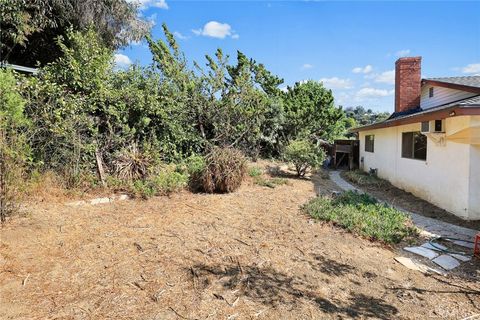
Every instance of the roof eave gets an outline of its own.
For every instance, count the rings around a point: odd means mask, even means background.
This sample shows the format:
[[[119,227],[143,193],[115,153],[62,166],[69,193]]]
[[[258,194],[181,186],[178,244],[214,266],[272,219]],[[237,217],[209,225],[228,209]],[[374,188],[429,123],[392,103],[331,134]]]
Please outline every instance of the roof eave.
[[[365,126],[354,128],[349,130],[350,132],[355,133],[362,131],[378,129],[397,126],[402,125],[416,123],[426,121],[446,118],[458,116],[475,115],[480,115],[480,104],[464,105],[458,105],[443,109],[430,112],[415,114],[400,118],[388,120],[381,122]]]
[[[422,79],[422,83],[423,85],[427,84],[435,86],[443,87],[453,89],[459,90],[480,94],[480,87],[472,86],[465,85],[447,82],[436,80],[426,79]]]

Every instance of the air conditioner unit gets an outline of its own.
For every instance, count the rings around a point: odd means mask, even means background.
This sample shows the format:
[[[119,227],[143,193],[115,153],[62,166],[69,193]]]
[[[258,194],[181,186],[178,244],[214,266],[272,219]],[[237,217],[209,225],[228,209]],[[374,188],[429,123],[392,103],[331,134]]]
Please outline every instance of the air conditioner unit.
[[[444,133],[445,131],[445,121],[443,120],[432,120],[428,121],[425,121],[421,123],[421,133]]]

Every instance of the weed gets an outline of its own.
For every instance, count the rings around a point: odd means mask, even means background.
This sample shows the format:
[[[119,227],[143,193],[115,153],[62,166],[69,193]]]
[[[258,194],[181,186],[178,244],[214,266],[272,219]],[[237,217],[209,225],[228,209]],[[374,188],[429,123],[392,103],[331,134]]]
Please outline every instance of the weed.
[[[360,170],[355,170],[353,171],[348,171],[343,174],[346,179],[360,186],[367,187],[380,188],[384,188],[388,186],[389,184],[388,182],[373,175],[371,175],[367,173]]]
[[[303,206],[303,210],[315,219],[332,222],[337,225],[342,227],[351,232],[374,240],[378,240],[387,243],[397,243],[401,241],[406,237],[413,235],[416,232],[409,217],[404,213],[385,204],[378,203],[376,199],[368,195],[349,191],[335,198],[327,197],[319,197],[312,200]]]
[[[262,175],[263,174],[263,170],[261,168],[257,167],[250,167],[248,170],[248,175],[251,177],[257,177]]]
[[[273,188],[280,185],[284,185],[288,184],[288,180],[284,178],[277,178],[279,177],[273,178],[264,178],[260,176],[255,176],[254,179],[255,184],[266,187]]]

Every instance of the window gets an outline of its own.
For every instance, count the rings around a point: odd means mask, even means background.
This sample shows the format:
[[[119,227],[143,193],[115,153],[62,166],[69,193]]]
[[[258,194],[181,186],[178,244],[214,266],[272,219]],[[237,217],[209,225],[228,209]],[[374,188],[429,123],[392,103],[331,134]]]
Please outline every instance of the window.
[[[429,89],[429,96],[431,99],[434,95],[434,89],[435,88],[431,87]]]
[[[442,132],[442,120],[435,120],[435,132]]]
[[[374,135],[366,135],[365,138],[365,151],[368,152],[374,152]]]
[[[421,132],[429,132],[429,121],[423,121],[425,122],[421,122]]]
[[[422,160],[426,160],[427,154],[427,137],[419,132],[403,132],[402,135],[402,157],[405,158],[415,159]]]

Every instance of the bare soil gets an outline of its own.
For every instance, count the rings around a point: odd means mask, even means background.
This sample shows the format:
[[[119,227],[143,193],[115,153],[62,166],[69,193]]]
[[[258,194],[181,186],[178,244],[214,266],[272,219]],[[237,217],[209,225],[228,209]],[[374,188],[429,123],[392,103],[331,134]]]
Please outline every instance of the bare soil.
[[[411,193],[398,188],[394,186],[386,180],[383,180],[381,186],[360,186],[353,181],[349,180],[343,173],[342,175],[343,178],[351,183],[371,194],[375,197],[416,213],[453,224],[464,227],[476,230],[480,230],[480,220],[465,220],[460,218],[445,210],[438,207],[433,204],[426,201],[415,196]]]
[[[329,192],[336,189],[332,182],[316,176],[312,179],[289,179],[289,183],[273,189],[256,185],[249,179],[236,193],[219,195],[193,194],[185,191],[168,197],[157,197],[147,201],[135,200],[95,206],[70,207],[56,203],[39,203],[30,207],[28,216],[12,218],[1,230],[0,259],[0,319],[335,319],[344,318],[423,319],[435,318],[460,319],[480,313],[480,283],[453,275],[445,277],[424,275],[407,269],[395,262],[396,250],[357,237],[329,225],[314,222],[300,211],[298,207],[320,192]]]

